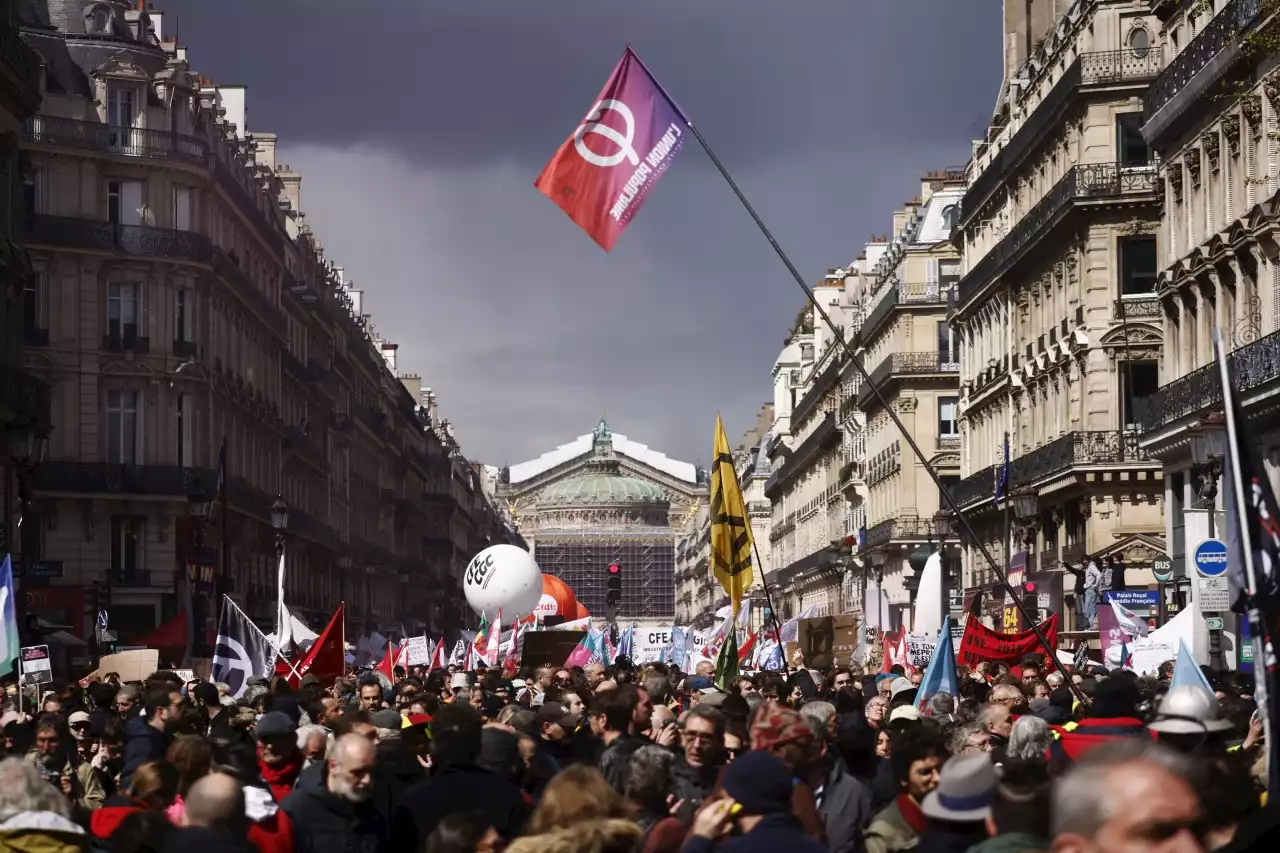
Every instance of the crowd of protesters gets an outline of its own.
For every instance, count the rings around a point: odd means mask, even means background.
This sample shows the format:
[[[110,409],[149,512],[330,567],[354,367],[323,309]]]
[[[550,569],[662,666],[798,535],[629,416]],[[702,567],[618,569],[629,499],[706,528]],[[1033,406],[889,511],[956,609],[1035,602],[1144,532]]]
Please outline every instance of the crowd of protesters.
[[[703,853],[953,851],[1187,851],[1276,849],[1273,807],[1265,805],[1262,736],[1247,680],[1225,672],[1212,680],[1217,695],[1196,684],[1168,688],[1169,667],[1154,679],[1123,671],[1047,671],[1034,657],[1013,668],[995,664],[960,670],[959,696],[939,693],[917,703],[918,677],[902,673],[864,674],[857,668],[738,676],[719,691],[706,660],[689,675],[664,664],[542,668],[505,679],[500,671],[397,671],[395,682],[366,671],[324,686],[309,675],[295,688],[283,679],[251,679],[239,700],[224,685],[158,672],[141,683],[73,683],[17,709],[12,686],[3,715],[3,758],[0,762],[0,849],[37,853],[168,851],[231,853]]]

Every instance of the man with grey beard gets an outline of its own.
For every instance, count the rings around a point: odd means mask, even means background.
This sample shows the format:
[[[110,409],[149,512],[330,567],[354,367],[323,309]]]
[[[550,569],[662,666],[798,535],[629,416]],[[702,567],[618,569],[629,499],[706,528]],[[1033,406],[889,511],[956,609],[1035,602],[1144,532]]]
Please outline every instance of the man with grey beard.
[[[293,822],[296,853],[376,853],[384,847],[389,836],[387,815],[380,813],[371,800],[374,788],[375,746],[366,738],[352,733],[336,739],[322,774],[321,784],[295,788],[280,806]]]

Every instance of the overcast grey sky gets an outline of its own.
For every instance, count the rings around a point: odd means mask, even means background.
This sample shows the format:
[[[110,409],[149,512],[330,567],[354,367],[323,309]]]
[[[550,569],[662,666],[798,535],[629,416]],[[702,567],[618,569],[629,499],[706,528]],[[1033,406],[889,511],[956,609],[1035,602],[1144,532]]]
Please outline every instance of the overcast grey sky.
[[[769,371],[803,297],[699,148],[688,145],[608,256],[531,185],[542,167],[585,114],[628,41],[703,133],[808,280],[853,259],[870,233],[890,231],[892,209],[917,193],[920,173],[963,163],[998,94],[1001,6],[997,0],[496,0],[165,0],[166,28],[188,47],[192,69],[220,83],[248,85],[249,129],[280,134],[280,160],[303,173],[303,208],[329,254],[362,289],[378,330],[399,344],[400,370],[424,375],[470,456],[495,464],[521,462],[589,430],[603,411],[615,430],[680,459],[706,462],[718,409],[734,442],[771,393]]]

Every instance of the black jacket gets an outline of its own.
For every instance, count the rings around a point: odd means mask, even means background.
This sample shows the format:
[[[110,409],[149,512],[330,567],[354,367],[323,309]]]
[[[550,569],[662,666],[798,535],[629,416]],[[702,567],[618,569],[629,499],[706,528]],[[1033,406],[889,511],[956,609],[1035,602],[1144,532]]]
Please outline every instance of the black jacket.
[[[686,813],[691,816],[714,788],[721,769],[719,765],[707,765],[696,767],[689,764],[683,755],[677,755],[672,767],[673,784],[672,793],[677,801],[684,801],[688,808],[682,814]]]
[[[392,822],[392,849],[396,851],[418,851],[443,817],[456,813],[477,810],[484,812],[498,833],[510,841],[521,833],[528,815],[528,807],[519,788],[495,774],[477,766],[460,764],[440,766],[429,778],[407,790],[401,798]]]
[[[653,744],[651,740],[623,734],[604,749],[599,758],[598,768],[614,790],[620,794],[624,794],[627,772],[631,756],[642,746]]]
[[[190,853],[197,850],[203,853],[252,853],[257,849],[244,837],[238,837],[225,830],[196,827],[174,829],[168,833],[163,849],[163,853]]]
[[[124,739],[123,764],[119,786],[119,790],[128,790],[133,774],[142,764],[164,758],[166,750],[166,740],[164,734],[150,725],[145,717],[139,716],[130,719],[125,728]]]
[[[398,736],[378,742],[376,754],[376,761],[373,774],[373,803],[389,824],[397,804],[407,789],[427,778],[425,769],[408,743]]]
[[[381,853],[388,849],[389,828],[386,816],[379,812],[372,799],[363,803],[353,803],[335,796],[327,790],[327,766],[317,765],[322,769],[307,781],[314,782],[317,776],[320,783],[296,786],[280,805],[292,823],[294,835],[294,850],[298,853]]]

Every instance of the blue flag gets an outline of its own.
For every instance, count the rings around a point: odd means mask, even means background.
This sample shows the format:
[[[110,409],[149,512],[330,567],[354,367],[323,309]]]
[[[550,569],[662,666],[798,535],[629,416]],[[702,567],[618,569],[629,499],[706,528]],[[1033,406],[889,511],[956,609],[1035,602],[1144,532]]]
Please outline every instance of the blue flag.
[[[958,695],[959,690],[955,659],[950,627],[950,614],[943,619],[937,644],[919,686],[916,701],[917,710],[924,710],[930,697],[940,692],[946,692],[954,698]]]
[[[1211,694],[1215,692],[1184,641],[1180,637],[1178,651],[1170,684],[1170,690],[1186,684],[1193,684],[1202,687]]]
[[[15,596],[11,556],[7,554],[0,565],[0,676],[7,675],[13,672],[13,661],[20,656],[20,639],[16,615]]]

